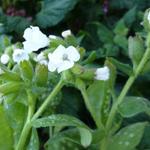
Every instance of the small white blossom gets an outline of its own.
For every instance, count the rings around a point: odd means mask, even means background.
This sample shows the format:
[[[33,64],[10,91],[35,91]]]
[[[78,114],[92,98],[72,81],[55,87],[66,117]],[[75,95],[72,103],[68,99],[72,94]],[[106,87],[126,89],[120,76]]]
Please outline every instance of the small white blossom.
[[[62,35],[62,37],[66,38],[72,34],[71,31],[72,30],[65,30],[67,31],[63,31],[61,35]]]
[[[26,41],[24,43],[23,41],[24,49],[24,50],[28,52],[29,53],[33,52],[31,51],[36,51],[40,49],[41,48],[43,48],[49,45],[49,40],[47,36],[40,31],[39,27],[34,27],[32,26],[28,28],[24,31],[24,35],[23,36]]]
[[[28,53],[27,53],[22,49],[15,49],[13,54],[13,58],[14,62],[19,63],[22,61],[27,60],[29,60],[29,56]]]
[[[1,58],[0,59],[1,63],[5,65],[6,64],[9,62],[10,58],[8,54],[2,54]]]
[[[150,13],[149,11],[147,18],[150,24]]]
[[[53,40],[57,39],[57,36],[53,35],[49,35],[50,40],[51,39],[55,39]]]
[[[101,68],[96,69],[95,76],[96,74],[95,79],[98,80],[104,80],[105,81],[109,79],[110,73],[109,68],[106,66]]]
[[[63,47],[65,46],[60,45],[60,47],[59,45],[53,53],[49,53],[48,56],[49,60],[48,67],[49,71],[54,72],[56,69],[58,73],[62,72],[63,71],[73,67],[74,66],[74,62],[76,62],[80,59],[80,55],[78,51],[75,47],[71,46],[70,46],[67,48]]]

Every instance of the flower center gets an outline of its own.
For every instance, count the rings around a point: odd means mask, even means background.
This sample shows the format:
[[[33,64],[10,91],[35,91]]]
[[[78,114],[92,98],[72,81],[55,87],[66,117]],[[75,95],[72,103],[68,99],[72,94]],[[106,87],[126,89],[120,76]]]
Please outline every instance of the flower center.
[[[63,54],[62,60],[63,58],[64,62],[65,60],[69,60],[68,57],[68,55],[67,54]]]

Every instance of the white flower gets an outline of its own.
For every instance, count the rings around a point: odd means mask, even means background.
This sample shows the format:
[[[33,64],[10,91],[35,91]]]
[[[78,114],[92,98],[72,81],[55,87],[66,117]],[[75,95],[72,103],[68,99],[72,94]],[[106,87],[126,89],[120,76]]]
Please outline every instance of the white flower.
[[[6,64],[9,62],[10,58],[8,54],[2,54],[1,58],[0,59],[1,63],[5,65]]]
[[[24,35],[23,36],[26,41],[24,43],[23,41],[24,49],[24,50],[28,52],[29,53],[33,52],[31,51],[36,51],[40,49],[41,48],[43,48],[49,45],[49,40],[47,36],[40,31],[39,27],[32,27],[32,26],[28,28],[24,31]]]
[[[61,35],[62,35],[62,37],[66,38],[72,34],[71,31],[72,30],[65,30],[67,31],[63,31]]]
[[[22,49],[15,49],[13,54],[13,58],[14,62],[19,63],[22,61],[27,60],[29,60],[29,55]]]
[[[49,71],[54,72],[56,69],[58,73],[62,72],[63,71],[73,67],[74,66],[74,62],[76,62],[80,59],[80,55],[78,51],[75,47],[71,46],[70,46],[67,48],[63,47],[65,46],[60,45],[60,47],[59,45],[53,53],[49,53],[48,56],[49,60],[48,67]]]
[[[150,24],[150,13],[149,11],[147,18]]]
[[[95,76],[96,74],[95,79],[98,80],[104,80],[105,81],[109,79],[110,73],[109,68],[106,66],[101,68],[96,69]]]
[[[55,39],[53,40],[57,39],[57,36],[53,35],[49,35],[50,40],[51,39]]]

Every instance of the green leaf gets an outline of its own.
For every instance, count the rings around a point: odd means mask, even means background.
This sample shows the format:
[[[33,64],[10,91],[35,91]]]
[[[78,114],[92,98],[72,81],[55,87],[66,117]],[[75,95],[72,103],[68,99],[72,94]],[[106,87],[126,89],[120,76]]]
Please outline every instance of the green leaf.
[[[145,50],[144,45],[144,43],[142,39],[138,36],[134,37],[129,37],[128,44],[129,56],[132,61],[134,69],[136,69],[136,68],[138,65],[143,55]]]
[[[136,123],[128,126],[122,129],[116,134],[112,137],[111,138],[109,143],[107,144],[110,145],[107,150],[133,150],[139,143],[143,135],[144,130],[147,123],[143,122],[145,123]]]
[[[134,7],[131,9],[125,14],[123,18],[126,25],[129,27],[133,24],[136,19],[137,7]]]
[[[64,19],[64,18],[68,12],[72,10],[78,1],[79,0],[60,0],[62,1],[54,0],[44,0],[42,3],[42,7],[40,12],[36,15],[36,21],[39,26],[44,28],[47,27],[53,26],[57,24],[63,19]]]
[[[38,86],[45,86],[48,80],[48,68],[44,65],[38,64],[35,69],[35,82],[36,82]]]
[[[32,130],[31,136],[28,147],[27,146],[27,150],[39,150],[39,140],[37,131],[34,127]]]
[[[118,110],[120,114],[124,117],[133,117],[133,116],[143,112],[148,112],[146,111],[150,110],[150,106],[149,108],[147,104],[149,102],[148,100],[142,97],[125,97],[123,102],[119,105]]]
[[[77,129],[75,128],[71,129],[70,129],[60,132],[59,133],[54,135],[55,136],[50,137],[48,141],[46,142],[45,147],[46,150],[59,150],[63,148],[67,150],[68,149],[80,148],[83,149],[83,148],[80,144],[80,135]]]
[[[91,113],[94,120],[97,125],[100,126],[100,124],[104,123],[106,120],[108,113],[110,105],[110,94],[113,88],[116,75],[115,69],[113,65],[108,61],[106,61],[105,64],[106,65],[109,67],[110,71],[110,79],[107,81],[95,81],[88,87],[87,91],[89,102],[90,107],[91,105]]]
[[[22,77],[24,80],[24,81],[31,80],[32,80],[33,76],[33,68],[32,64],[28,61],[24,61],[20,62],[20,70]]]
[[[0,93],[4,94],[4,95],[15,92],[19,91],[22,84],[21,82],[6,82],[8,83],[1,84],[0,87]]]
[[[126,36],[128,32],[128,28],[127,28],[123,19],[119,20],[121,21],[118,21],[114,30],[114,33],[121,36]]]
[[[6,118],[2,105],[0,105],[0,130],[1,128],[0,135],[0,149],[3,150],[13,150],[13,140],[12,131],[8,123],[8,120]]]
[[[92,138],[91,132],[84,128],[79,128],[79,130],[81,138],[81,144],[85,147],[87,147],[91,144]]]
[[[97,33],[99,38],[103,43],[107,42],[108,43],[112,43],[113,39],[113,32],[107,28],[107,27],[102,24],[98,22],[94,22],[96,23],[92,23],[96,25],[97,29]]]
[[[116,44],[123,49],[122,50],[121,52],[125,55],[128,55],[128,41],[126,37],[121,35],[116,35],[114,38],[114,40],[115,44]]]
[[[78,128],[80,132],[81,138],[81,143],[83,146],[87,146],[90,145],[90,144],[92,140],[92,136],[90,131],[88,127],[82,122],[76,118],[71,116],[65,115],[52,115],[50,116],[41,118],[36,120],[32,122],[33,127],[39,128],[40,127],[58,126],[74,126]],[[87,136],[85,139],[85,135]]]
[[[13,131],[14,146],[15,145],[17,144],[20,137],[21,131],[22,131],[22,127],[23,127],[27,112],[27,108],[22,104],[17,102],[13,102],[12,104],[12,101],[15,101],[15,98],[12,100],[9,99],[14,97],[7,96],[4,100],[4,109],[6,116],[9,121],[9,124]]]
[[[132,71],[132,67],[130,65],[126,64],[123,63],[113,58],[108,58],[108,60],[112,62],[116,67],[116,68],[129,76],[131,75]]]

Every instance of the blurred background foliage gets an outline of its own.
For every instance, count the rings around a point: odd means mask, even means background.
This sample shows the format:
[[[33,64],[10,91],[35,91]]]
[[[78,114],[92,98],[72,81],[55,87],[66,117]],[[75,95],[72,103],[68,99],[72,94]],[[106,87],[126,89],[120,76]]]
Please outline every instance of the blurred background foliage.
[[[120,70],[124,71],[126,69],[129,73],[131,62],[128,55],[128,37],[131,36],[140,35],[144,40],[145,36],[145,31],[144,33],[142,23],[144,12],[145,10],[150,7],[150,0],[0,0],[0,53],[17,41],[23,41],[22,37],[24,29],[30,25],[39,26],[47,35],[54,34],[59,35],[64,29],[71,29],[78,39],[83,47],[87,49],[86,57],[89,58],[90,65],[102,65],[106,57],[113,57],[112,60],[118,69],[118,74],[117,78],[116,89],[119,92],[128,77],[127,74],[123,74]],[[90,115],[84,105],[81,95],[76,89],[65,87],[59,99],[61,99],[60,106],[56,108],[56,111],[60,113],[69,114],[79,118],[91,127],[94,128],[95,126]],[[150,81],[150,65],[148,65],[148,73],[138,78],[136,82],[131,89],[129,95],[143,96],[150,99],[149,89]],[[142,141],[139,147],[141,150],[150,148],[150,143],[146,140],[150,138],[150,127],[147,127]],[[144,115],[125,120],[123,124],[124,125],[139,121],[150,121],[148,117]],[[43,136],[44,132],[39,132]]]

